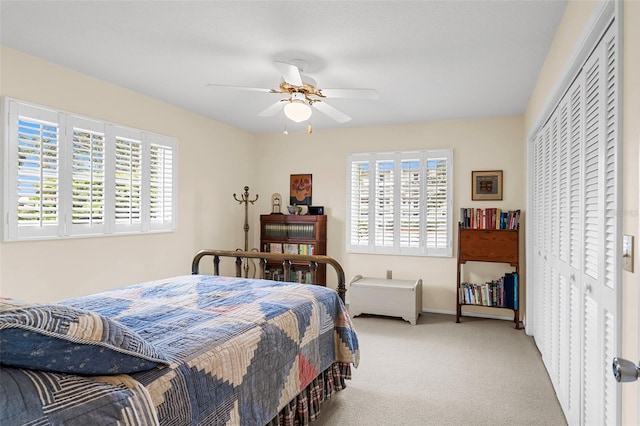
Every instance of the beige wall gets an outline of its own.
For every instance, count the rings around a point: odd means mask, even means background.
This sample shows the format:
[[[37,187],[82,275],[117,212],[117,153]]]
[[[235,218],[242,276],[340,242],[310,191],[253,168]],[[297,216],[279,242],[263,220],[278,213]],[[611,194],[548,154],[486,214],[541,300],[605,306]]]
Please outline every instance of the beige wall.
[[[257,208],[266,214],[270,209],[268,203],[271,193],[278,192],[287,197],[290,173],[311,173],[313,177],[313,205],[325,205],[328,218],[328,254],[338,259],[344,267],[348,280],[356,274],[385,278],[386,270],[392,270],[394,279],[424,279],[423,309],[451,313],[455,312],[456,284],[456,231],[454,235],[453,258],[443,258],[352,254],[346,253],[346,178],[348,153],[359,152],[452,148],[454,169],[453,195],[454,199],[454,223],[458,223],[459,207],[499,207],[505,209],[525,208],[525,145],[523,141],[523,117],[505,117],[476,120],[451,121],[371,128],[359,128],[328,131],[317,131],[310,135],[304,133],[276,134],[259,137],[260,160],[257,171],[261,178],[257,190],[265,195],[263,203]],[[504,194],[502,202],[471,202],[471,171],[500,169],[504,171]],[[481,265],[469,265],[468,272],[483,271],[484,278],[495,278],[495,265],[488,270]],[[484,309],[484,314],[510,316],[506,311]],[[260,232],[255,226],[254,241],[258,240]],[[499,271],[506,270],[501,265]]]
[[[624,1],[623,6],[623,113],[623,149],[623,203],[621,212],[623,233],[633,235],[635,239],[635,273],[623,271],[622,290],[622,356],[635,361],[639,359],[638,342],[639,327],[638,316],[639,299],[638,290],[638,239],[639,177],[638,173],[640,134],[640,49],[640,1]],[[570,1],[525,114],[525,131],[527,136],[542,110],[556,83],[561,77],[581,36],[588,26],[589,19],[596,8],[596,2],[578,1]],[[627,384],[623,386],[622,417],[623,425],[639,424],[637,400],[638,384]]]
[[[77,295],[87,294],[140,281],[190,273],[192,255],[200,248],[225,247],[239,247],[243,245],[243,217],[241,208],[232,199],[233,192],[241,192],[244,185],[253,185],[256,175],[250,165],[255,161],[254,136],[153,99],[6,48],[1,47],[0,94],[78,114],[171,136],[178,139],[178,171],[179,199],[177,232],[145,235],[72,239],[49,241],[0,243],[0,295],[37,301],[50,301]]]

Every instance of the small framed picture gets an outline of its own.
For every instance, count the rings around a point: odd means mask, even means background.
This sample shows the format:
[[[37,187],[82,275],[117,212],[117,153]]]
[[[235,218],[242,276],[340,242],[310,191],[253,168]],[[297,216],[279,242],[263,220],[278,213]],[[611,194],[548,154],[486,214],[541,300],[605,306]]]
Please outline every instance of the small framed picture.
[[[472,171],[472,200],[503,200],[503,170],[493,170],[491,171]]]
[[[312,204],[312,174],[294,174],[290,176],[290,205],[306,205],[308,206]]]

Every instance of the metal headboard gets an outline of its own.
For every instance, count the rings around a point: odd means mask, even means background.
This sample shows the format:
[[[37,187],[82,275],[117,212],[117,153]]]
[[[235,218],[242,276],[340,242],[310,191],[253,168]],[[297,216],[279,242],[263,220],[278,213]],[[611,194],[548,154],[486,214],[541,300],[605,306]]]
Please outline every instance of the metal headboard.
[[[236,272],[236,277],[241,277],[243,259],[259,259],[258,278],[264,278],[268,261],[273,261],[282,262],[284,273],[284,280],[288,282],[291,272],[291,266],[293,262],[300,263],[308,263],[311,274],[311,279],[315,284],[317,267],[319,263],[327,264],[332,266],[336,272],[338,283],[336,288],[340,298],[345,302],[346,287],[345,284],[345,275],[342,266],[334,258],[324,255],[305,255],[293,254],[232,250],[219,250],[205,249],[197,252],[192,263],[192,274],[199,274],[199,268],[200,260],[204,257],[213,257],[214,271],[214,275],[220,275],[219,270],[220,257],[228,257],[235,258]]]

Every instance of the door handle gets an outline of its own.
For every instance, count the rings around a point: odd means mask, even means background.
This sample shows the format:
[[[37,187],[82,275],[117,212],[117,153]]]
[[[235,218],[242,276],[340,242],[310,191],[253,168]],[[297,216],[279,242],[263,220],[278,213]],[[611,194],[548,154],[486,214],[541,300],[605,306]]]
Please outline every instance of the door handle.
[[[618,382],[632,382],[638,379],[640,370],[640,366],[633,363],[633,362],[623,358],[614,357],[612,366],[613,368],[613,373],[615,377]]]

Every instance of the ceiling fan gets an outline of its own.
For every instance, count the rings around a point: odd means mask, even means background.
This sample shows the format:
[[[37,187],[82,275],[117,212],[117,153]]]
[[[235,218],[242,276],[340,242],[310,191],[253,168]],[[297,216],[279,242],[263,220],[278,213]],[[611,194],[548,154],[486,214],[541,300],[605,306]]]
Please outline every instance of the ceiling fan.
[[[282,108],[286,117],[297,123],[309,120],[312,114],[313,107],[341,124],[350,121],[351,117],[327,103],[324,99],[333,98],[376,100],[379,96],[375,89],[319,89],[315,81],[303,73],[307,63],[302,60],[293,60],[289,63],[278,61],[274,62],[281,74],[283,80],[276,89],[272,89],[214,84],[208,84],[207,86],[287,95],[260,112],[257,116],[266,117],[275,116]]]

